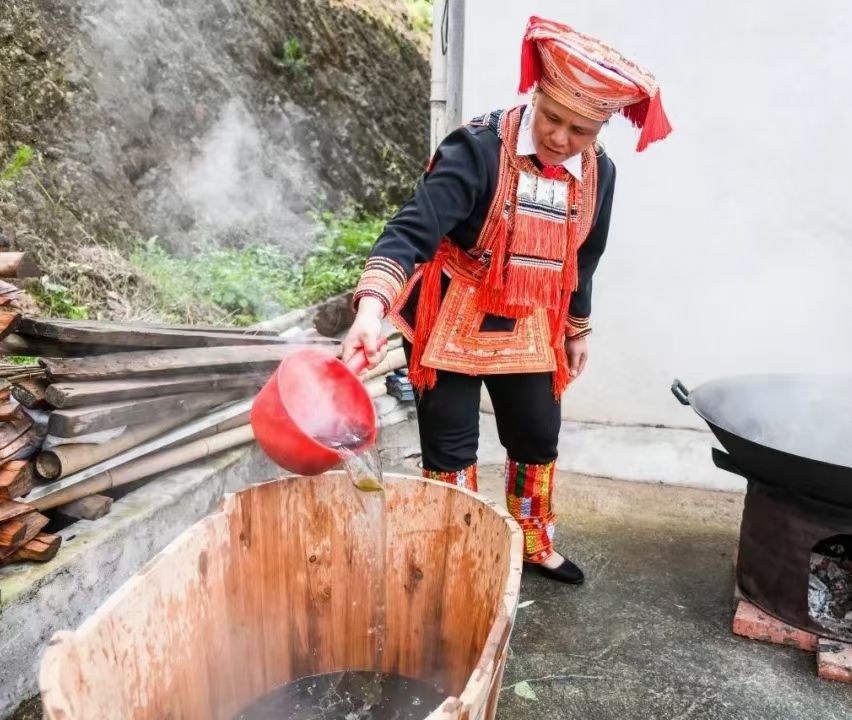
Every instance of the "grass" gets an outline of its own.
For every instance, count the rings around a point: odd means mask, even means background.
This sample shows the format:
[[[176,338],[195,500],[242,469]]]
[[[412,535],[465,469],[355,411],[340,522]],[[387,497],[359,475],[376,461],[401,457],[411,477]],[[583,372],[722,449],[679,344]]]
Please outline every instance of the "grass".
[[[309,56],[305,48],[297,37],[290,37],[282,41],[275,59],[286,70],[293,82],[297,83],[303,92],[312,93],[314,89],[314,79]]]
[[[18,147],[12,160],[7,163],[0,174],[0,184],[11,182],[18,178],[21,174],[33,161],[35,154],[33,148],[27,145],[22,145]]]
[[[281,62],[288,68],[296,70],[301,70],[307,66],[309,62],[298,38],[294,37],[290,37],[282,43],[280,58]]]
[[[383,227],[383,220],[375,217],[344,219],[325,214],[321,219],[323,229],[316,248],[299,262],[275,245],[250,245],[239,249],[199,248],[191,260],[174,257],[154,238],[141,246],[132,254],[131,261],[154,288],[160,312],[165,316],[184,321],[203,315],[219,314],[237,325],[248,325],[291,309],[310,305],[353,288],[359,279],[366,257]]]
[[[33,283],[28,287],[28,291],[49,317],[82,320],[89,319],[89,312],[87,306],[76,303],[70,290],[64,286],[52,282],[46,278],[41,278],[38,283]]]
[[[7,362],[13,365],[29,366],[36,365],[38,361],[38,357],[32,356],[14,355],[4,356],[4,362]]]

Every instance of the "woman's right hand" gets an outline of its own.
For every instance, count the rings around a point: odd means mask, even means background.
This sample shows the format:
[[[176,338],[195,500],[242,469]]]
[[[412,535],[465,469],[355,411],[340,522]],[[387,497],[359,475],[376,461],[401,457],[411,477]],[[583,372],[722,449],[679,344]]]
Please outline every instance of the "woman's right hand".
[[[347,363],[359,352],[365,352],[368,364],[367,369],[371,369],[380,363],[387,351],[386,344],[380,346],[380,341],[382,334],[382,322],[384,315],[384,305],[374,297],[366,296],[359,299],[357,314],[354,322],[343,341],[342,354],[342,362]]]

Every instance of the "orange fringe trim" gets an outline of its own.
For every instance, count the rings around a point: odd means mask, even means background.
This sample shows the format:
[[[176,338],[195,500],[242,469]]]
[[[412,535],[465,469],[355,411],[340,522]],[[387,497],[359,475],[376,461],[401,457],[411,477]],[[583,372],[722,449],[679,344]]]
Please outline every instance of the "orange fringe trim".
[[[433,260],[425,266],[421,281],[420,294],[415,319],[414,340],[409,365],[409,378],[413,385],[420,391],[432,389],[437,381],[437,370],[422,365],[422,357],[438,315],[441,302],[441,282],[445,260],[449,252],[449,248],[446,242],[442,242]]]

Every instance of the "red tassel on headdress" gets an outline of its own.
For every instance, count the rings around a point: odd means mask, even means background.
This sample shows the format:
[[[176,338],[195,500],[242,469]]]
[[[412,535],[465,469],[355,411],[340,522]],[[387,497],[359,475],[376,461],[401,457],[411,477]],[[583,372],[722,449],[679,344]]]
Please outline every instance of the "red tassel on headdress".
[[[645,96],[642,100],[622,108],[621,113],[625,117],[630,121],[633,126],[641,129],[644,125],[650,103],[650,99]]]
[[[640,153],[652,143],[663,139],[671,133],[672,129],[662,104],[661,95],[659,91],[649,100],[642,101],[646,106],[642,122],[636,126],[642,128],[636,149]],[[624,113],[632,120],[626,112]]]
[[[529,92],[540,79],[542,75],[542,64],[536,41],[530,37],[530,28],[538,18],[532,17],[529,22],[522,45],[520,82],[518,91],[521,95]]]

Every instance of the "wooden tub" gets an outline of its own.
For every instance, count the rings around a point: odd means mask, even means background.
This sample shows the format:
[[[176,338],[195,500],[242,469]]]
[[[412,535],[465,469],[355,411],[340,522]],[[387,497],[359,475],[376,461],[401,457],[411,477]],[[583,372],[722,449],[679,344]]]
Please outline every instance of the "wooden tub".
[[[522,560],[521,531],[503,509],[467,491],[416,477],[387,476],[385,514],[380,493],[358,493],[343,474],[331,473],[315,478],[283,479],[251,487],[225,499],[220,510],[183,533],[119,590],[76,631],[56,633],[43,659],[40,681],[45,717],[51,720],[191,720],[228,720],[248,703],[287,682],[307,676],[343,670],[376,670],[378,657],[383,671],[440,684],[453,696],[428,716],[429,720],[494,718],[518,596]],[[380,656],[376,645],[384,635]]]

